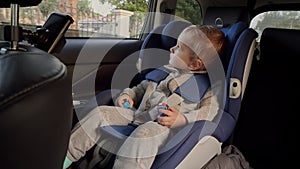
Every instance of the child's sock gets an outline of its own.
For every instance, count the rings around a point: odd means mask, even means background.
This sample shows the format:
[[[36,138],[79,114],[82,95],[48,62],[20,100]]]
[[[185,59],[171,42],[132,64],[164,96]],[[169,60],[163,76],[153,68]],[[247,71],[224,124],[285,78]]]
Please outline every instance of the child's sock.
[[[72,163],[72,162],[66,155],[65,161],[64,159],[63,169],[67,169]]]

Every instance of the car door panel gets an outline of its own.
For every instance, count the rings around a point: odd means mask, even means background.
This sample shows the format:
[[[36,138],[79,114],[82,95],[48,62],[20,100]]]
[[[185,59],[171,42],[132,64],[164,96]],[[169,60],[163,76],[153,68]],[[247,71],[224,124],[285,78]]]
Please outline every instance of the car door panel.
[[[67,65],[68,71],[68,79],[72,82],[74,97],[82,99],[88,98],[101,91],[107,89],[111,88],[111,81],[114,73],[122,61],[123,61],[130,56],[131,62],[126,62],[125,67],[131,68],[135,68],[139,50],[142,43],[142,41],[135,39],[104,39],[96,38],[84,39],[70,38],[66,39],[66,43],[64,47],[61,52],[56,55],[61,61]]]

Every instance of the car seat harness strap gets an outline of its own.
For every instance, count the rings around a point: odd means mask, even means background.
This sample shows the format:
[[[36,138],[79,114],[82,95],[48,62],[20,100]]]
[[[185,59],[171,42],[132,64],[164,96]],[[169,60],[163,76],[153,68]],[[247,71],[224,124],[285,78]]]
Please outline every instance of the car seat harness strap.
[[[191,77],[185,81],[185,82],[172,92],[177,94],[184,98],[186,101],[194,103],[199,103],[207,91],[210,86],[210,82],[209,77],[207,73],[203,74],[196,74]],[[162,66],[163,67],[161,67],[150,72],[145,76],[147,80],[155,82],[159,84],[162,80],[166,79],[166,78],[170,72],[170,70],[169,70]]]

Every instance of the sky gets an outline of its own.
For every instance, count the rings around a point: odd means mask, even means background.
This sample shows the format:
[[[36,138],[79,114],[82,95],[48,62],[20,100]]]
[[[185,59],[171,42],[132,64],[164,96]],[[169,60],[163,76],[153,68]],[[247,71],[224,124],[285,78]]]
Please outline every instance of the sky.
[[[102,16],[106,16],[111,13],[111,12],[113,8],[113,6],[107,2],[106,2],[102,4],[98,1],[100,0],[90,0],[91,2],[91,6],[94,12],[95,12],[102,15]]]

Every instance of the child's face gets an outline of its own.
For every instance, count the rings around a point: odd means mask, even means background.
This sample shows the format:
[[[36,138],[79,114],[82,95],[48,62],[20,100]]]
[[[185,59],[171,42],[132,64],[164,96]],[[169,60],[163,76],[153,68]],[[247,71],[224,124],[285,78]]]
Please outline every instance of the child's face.
[[[184,44],[179,41],[178,41],[175,47],[170,48],[170,61],[174,59],[179,60],[177,61],[182,62],[179,64],[182,64],[182,67],[180,67],[181,69],[185,68],[189,68],[188,67],[193,60],[196,59],[196,55],[194,54],[190,48],[189,48]],[[176,57],[178,58],[173,58]],[[177,65],[172,65],[175,66]]]
[[[170,57],[169,64],[175,67],[175,68],[187,70],[198,70],[200,68],[197,68],[195,69],[195,64],[199,59],[195,53],[186,45],[180,40],[180,37],[177,42],[176,46],[170,48]],[[181,34],[180,36],[181,38],[185,36],[185,34]]]

